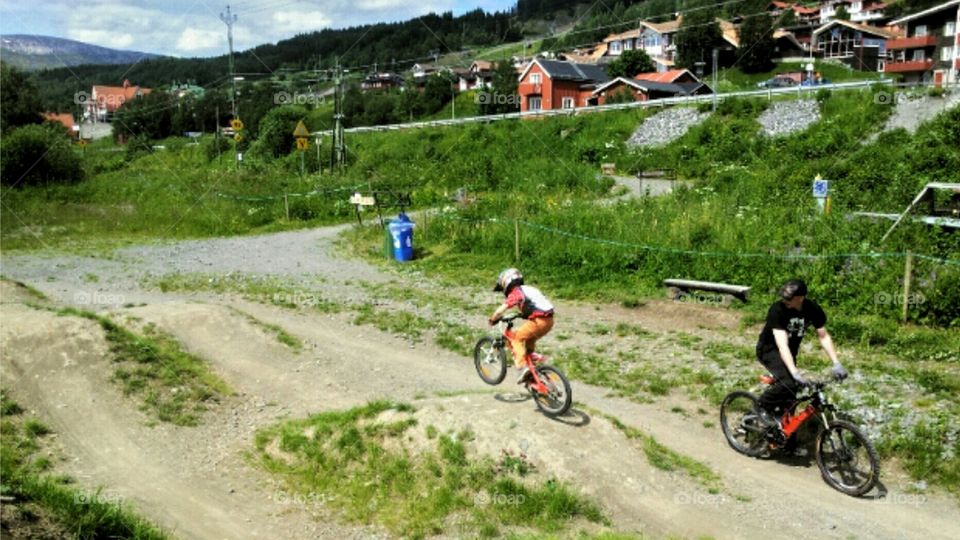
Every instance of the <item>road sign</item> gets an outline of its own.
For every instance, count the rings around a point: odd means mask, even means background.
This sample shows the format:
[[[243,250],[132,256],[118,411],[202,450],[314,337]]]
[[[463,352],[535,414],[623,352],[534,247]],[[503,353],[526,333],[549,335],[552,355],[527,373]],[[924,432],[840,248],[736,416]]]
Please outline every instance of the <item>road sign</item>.
[[[301,119],[298,123],[293,133],[293,137],[303,138],[308,137],[309,133],[305,125]]]
[[[243,141],[243,135],[239,133],[236,133],[233,138],[238,143]]]
[[[79,139],[77,143],[79,146],[84,147],[87,145],[87,141],[84,139]]]
[[[828,197],[829,187],[829,181],[821,178],[818,174],[813,183],[813,196],[820,199]]]
[[[309,140],[304,137],[299,137],[296,139],[297,147],[297,151],[306,151],[309,147]]]
[[[238,131],[243,129],[244,125],[242,121],[238,118],[236,118],[231,121],[231,126],[233,129]]]

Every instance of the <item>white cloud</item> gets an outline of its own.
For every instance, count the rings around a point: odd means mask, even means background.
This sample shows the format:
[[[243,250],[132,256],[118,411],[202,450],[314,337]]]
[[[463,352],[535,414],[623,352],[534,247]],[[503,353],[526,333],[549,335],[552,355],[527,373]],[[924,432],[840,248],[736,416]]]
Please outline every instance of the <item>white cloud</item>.
[[[283,33],[293,34],[298,33],[319,30],[330,25],[331,19],[322,12],[318,11],[305,12],[293,11],[278,11],[273,13],[272,19],[273,23],[270,29],[272,34]]]
[[[185,52],[191,52],[208,50],[213,49],[221,45],[227,40],[223,32],[207,29],[200,29],[192,27],[188,27],[183,30],[178,39],[176,45],[177,50]]]
[[[118,49],[126,49],[131,48],[135,41],[132,34],[124,32],[115,32],[103,30],[98,30],[80,28],[68,30],[68,38],[78,41]]]

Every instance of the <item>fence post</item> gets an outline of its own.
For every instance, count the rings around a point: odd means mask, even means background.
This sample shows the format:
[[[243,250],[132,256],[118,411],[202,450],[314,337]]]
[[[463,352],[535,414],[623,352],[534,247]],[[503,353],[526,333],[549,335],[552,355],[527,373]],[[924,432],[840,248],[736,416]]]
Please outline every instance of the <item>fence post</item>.
[[[289,223],[290,218],[289,216],[289,212],[288,195],[284,193],[284,202],[286,219]]]
[[[519,220],[515,218],[514,222],[515,228],[515,264],[519,267],[520,259],[520,255],[519,232]]]
[[[913,254],[909,249],[907,253],[905,265],[904,281],[904,285],[902,303],[902,322],[906,323],[908,316],[908,310],[912,276]]]

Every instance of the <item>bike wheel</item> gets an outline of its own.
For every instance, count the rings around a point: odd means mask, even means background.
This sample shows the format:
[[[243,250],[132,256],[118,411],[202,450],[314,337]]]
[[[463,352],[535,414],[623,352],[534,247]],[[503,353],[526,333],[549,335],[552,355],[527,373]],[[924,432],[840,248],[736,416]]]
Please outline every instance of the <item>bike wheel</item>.
[[[823,478],[827,484],[841,492],[853,496],[863,495],[873,488],[879,477],[879,461],[876,451],[870,442],[857,426],[847,420],[835,420],[828,429],[822,429],[818,435],[816,443],[816,460]]]
[[[721,406],[720,419],[722,429],[728,443],[733,449],[742,454],[753,457],[761,455],[766,450],[766,429],[760,420],[759,405],[756,396],[744,391],[738,391],[727,394]]]
[[[559,416],[565,414],[572,405],[572,393],[570,385],[564,374],[558,369],[552,366],[537,366],[537,373],[547,390],[546,394],[539,392],[530,385],[528,387],[538,407],[545,414],[549,416]]]
[[[507,370],[507,365],[506,352],[503,346],[495,339],[488,336],[480,339],[475,346],[474,353],[474,359],[475,367],[481,379],[486,383],[490,385],[498,385],[504,380]]]

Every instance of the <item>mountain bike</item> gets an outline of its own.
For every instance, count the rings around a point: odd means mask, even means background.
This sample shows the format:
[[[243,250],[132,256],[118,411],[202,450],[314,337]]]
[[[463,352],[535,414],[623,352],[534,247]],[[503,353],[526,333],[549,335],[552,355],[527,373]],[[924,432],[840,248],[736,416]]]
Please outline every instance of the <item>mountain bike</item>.
[[[821,421],[815,443],[815,456],[818,467],[825,482],[838,491],[853,496],[863,495],[873,488],[879,477],[879,462],[877,453],[870,441],[854,423],[838,417],[838,409],[830,403],[824,390],[831,383],[827,381],[814,381],[801,391],[794,403],[783,413],[778,426],[769,427],[761,421],[758,398],[749,392],[736,390],[726,396],[721,406],[720,419],[723,432],[730,446],[739,453],[752,457],[758,457],[770,450],[780,450],[795,442],[795,436],[800,427],[812,419]],[[760,381],[766,385],[775,383],[773,377],[764,374]]]
[[[572,394],[568,378],[557,368],[548,364],[545,356],[528,353],[524,360],[529,373],[524,384],[543,413],[549,416],[559,416],[565,414],[572,405]],[[474,350],[474,365],[481,379],[489,385],[498,385],[503,381],[507,373],[508,355],[513,356],[511,340],[513,333],[514,320],[520,315],[514,315],[501,318],[497,323],[501,329],[498,335],[482,337],[476,344]]]

